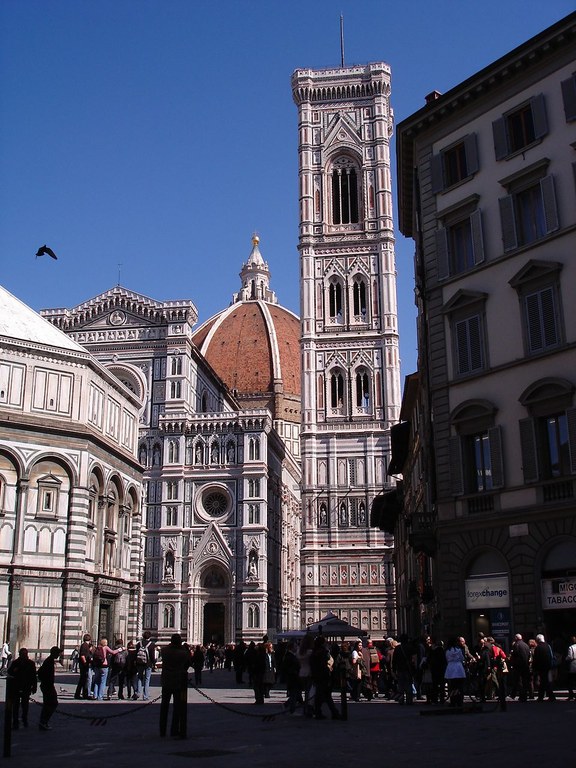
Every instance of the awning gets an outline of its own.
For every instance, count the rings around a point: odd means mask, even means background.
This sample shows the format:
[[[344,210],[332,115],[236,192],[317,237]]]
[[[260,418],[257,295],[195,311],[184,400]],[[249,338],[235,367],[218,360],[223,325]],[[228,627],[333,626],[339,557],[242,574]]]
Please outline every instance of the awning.
[[[400,489],[395,489],[375,498],[372,503],[370,522],[371,527],[376,527],[385,532],[393,534],[394,532],[397,520],[403,508],[403,503]]]
[[[401,474],[408,455],[411,421],[405,421],[392,426],[390,430],[391,450],[392,457],[387,470],[388,475],[394,475]]]

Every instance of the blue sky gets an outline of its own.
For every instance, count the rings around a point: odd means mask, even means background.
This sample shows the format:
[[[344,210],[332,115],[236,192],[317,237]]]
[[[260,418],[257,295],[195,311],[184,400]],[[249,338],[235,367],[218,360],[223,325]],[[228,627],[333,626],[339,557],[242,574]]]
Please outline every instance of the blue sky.
[[[397,123],[421,107],[426,94],[435,89],[444,92],[574,10],[574,0],[483,0],[417,0],[393,3],[382,0],[58,0],[0,0],[0,283],[34,309],[75,306],[119,283],[158,300],[190,298],[198,308],[201,322],[228,305],[239,284],[238,271],[250,252],[252,231],[259,232],[261,252],[271,268],[272,285],[283,305],[299,313],[297,142],[297,113],[291,97],[290,78],[295,68],[340,66],[340,13],[344,16],[346,64],[386,61],[392,68],[392,102]],[[402,376],[416,369],[415,312],[413,301],[413,245],[398,233],[396,249]],[[33,256],[44,242],[57,251],[58,261]]]

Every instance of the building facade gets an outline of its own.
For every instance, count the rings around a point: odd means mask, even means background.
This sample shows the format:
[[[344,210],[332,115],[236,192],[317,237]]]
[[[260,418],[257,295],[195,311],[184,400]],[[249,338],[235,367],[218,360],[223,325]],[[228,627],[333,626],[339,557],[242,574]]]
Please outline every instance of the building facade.
[[[292,77],[293,98],[298,108],[300,217],[302,400],[302,429],[301,433],[303,525],[302,568],[302,615],[306,625],[332,610],[377,638],[394,631],[393,539],[369,526],[369,513],[374,497],[390,486],[386,470],[390,452],[389,427],[399,418],[400,392],[390,149],[393,121],[390,103],[390,70],[386,64],[377,63],[366,66],[321,70],[297,70]]]
[[[10,642],[12,652],[27,646],[32,658],[44,657],[55,644],[63,648],[67,657],[87,630],[94,636],[107,636],[111,642],[138,636],[141,626],[143,555],[141,537],[142,473],[136,457],[141,399],[94,359],[87,351],[0,287],[0,631]]]
[[[575,186],[576,108],[576,14],[572,14],[446,93],[431,93],[425,106],[398,126],[398,175],[401,233],[414,239],[418,314],[419,372],[426,423],[429,502],[425,513],[434,521],[437,563],[432,632],[466,634],[484,630],[508,643],[515,631],[561,638],[576,627],[576,407],[576,307],[570,297],[576,276],[576,190]],[[404,484],[419,481],[409,474]]]
[[[178,630],[190,642],[229,642],[236,639],[257,640],[268,630],[297,628],[300,624],[300,586],[299,571],[300,523],[298,435],[299,429],[299,358],[297,317],[281,307],[269,285],[270,275],[255,236],[251,253],[241,270],[241,286],[230,307],[196,328],[197,310],[191,301],[156,301],[118,286],[70,310],[43,310],[44,316],[92,353],[143,400],[140,420],[138,457],[145,471],[144,527],[145,549],[143,625],[162,641]]]

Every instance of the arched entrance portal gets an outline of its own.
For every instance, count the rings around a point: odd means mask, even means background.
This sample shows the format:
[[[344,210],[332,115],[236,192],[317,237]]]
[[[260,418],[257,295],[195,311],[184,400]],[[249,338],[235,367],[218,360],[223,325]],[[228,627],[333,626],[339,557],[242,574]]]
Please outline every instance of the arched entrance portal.
[[[212,565],[203,575],[202,583],[203,591],[203,624],[202,641],[205,645],[210,643],[223,644],[228,641],[226,637],[227,616],[226,608],[228,597],[228,576],[222,568]]]
[[[218,602],[209,602],[204,604],[204,621],[203,644],[206,645],[212,643],[219,645],[225,644],[225,607],[224,603]]]

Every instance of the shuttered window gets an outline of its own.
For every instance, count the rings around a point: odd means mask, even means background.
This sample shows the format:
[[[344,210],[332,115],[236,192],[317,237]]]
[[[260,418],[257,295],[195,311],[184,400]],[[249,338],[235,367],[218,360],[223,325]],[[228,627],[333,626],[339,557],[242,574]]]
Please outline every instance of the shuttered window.
[[[496,160],[501,160],[523,150],[543,138],[548,132],[548,126],[544,95],[539,94],[517,108],[507,113],[493,122],[493,134]]]
[[[476,133],[468,135],[461,141],[443,150],[432,157],[432,192],[437,193],[453,186],[473,176],[479,169],[477,142]]]
[[[504,251],[509,251],[538,240],[559,229],[558,212],[555,193],[554,180],[552,176],[546,176],[536,183],[509,195],[499,200],[502,228],[502,235]]]
[[[560,342],[558,327],[555,291],[553,285],[528,294],[524,298],[527,329],[528,348],[530,352],[537,352],[557,346]]]
[[[484,369],[484,344],[482,328],[482,317],[478,314],[461,320],[455,321],[454,325],[455,341],[455,345],[456,371],[458,375],[462,375],[472,373]]]

